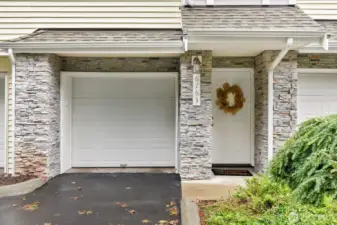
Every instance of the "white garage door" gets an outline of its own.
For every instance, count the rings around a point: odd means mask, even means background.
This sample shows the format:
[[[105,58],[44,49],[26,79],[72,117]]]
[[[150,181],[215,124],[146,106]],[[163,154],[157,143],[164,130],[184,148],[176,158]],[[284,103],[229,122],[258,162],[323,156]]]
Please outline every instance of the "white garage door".
[[[299,123],[310,118],[318,116],[323,116],[331,114],[337,114],[337,74],[308,73],[300,73],[299,76],[299,96],[298,101],[299,108],[298,121]]]
[[[73,78],[72,121],[72,167],[146,167],[170,167],[175,165],[175,77],[133,77],[126,78],[124,77],[102,78]]]
[[[0,167],[3,168],[5,164],[5,147],[4,143],[5,125],[5,108],[4,110],[5,102],[5,80],[4,78],[0,78]]]

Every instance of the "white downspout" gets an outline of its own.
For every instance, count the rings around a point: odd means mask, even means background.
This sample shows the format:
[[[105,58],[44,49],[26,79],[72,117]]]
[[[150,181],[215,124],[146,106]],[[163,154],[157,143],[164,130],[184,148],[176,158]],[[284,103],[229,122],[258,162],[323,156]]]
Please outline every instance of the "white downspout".
[[[268,161],[270,161],[273,157],[273,104],[274,106],[273,101],[274,100],[273,95],[274,94],[273,85],[274,71],[276,67],[281,61],[291,48],[293,44],[293,38],[288,38],[287,41],[286,45],[283,50],[281,50],[277,57],[275,59],[271,64],[268,70]]]
[[[10,60],[11,64],[12,86],[12,132],[11,130],[12,140],[13,138],[11,145],[12,143],[12,150],[14,154],[13,158],[13,160],[15,156],[15,134],[15,115],[16,93],[15,89],[16,73],[16,64],[15,57],[13,51],[14,50],[10,48],[9,50],[8,48],[8,56]],[[13,161],[13,168],[12,175],[15,175],[15,160],[14,160]]]

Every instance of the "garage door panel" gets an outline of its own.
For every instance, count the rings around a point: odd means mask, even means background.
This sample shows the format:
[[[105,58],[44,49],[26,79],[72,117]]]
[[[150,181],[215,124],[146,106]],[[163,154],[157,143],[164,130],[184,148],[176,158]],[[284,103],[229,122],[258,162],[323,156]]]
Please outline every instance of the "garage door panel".
[[[311,118],[333,114],[337,114],[337,74],[299,74],[299,85],[298,104],[299,108],[298,117],[298,122],[300,123],[306,120]]]
[[[139,77],[141,78],[74,78],[73,95],[74,98],[106,98],[110,99],[112,96],[116,99],[119,98],[123,99],[132,98],[160,98],[164,97],[165,98],[169,97],[174,98],[175,96],[175,80],[171,77],[163,77],[156,79],[149,78],[145,78]],[[99,88],[92,88],[94,87],[101,87]]]
[[[175,109],[175,99],[171,98],[167,99],[74,99],[73,102],[74,107],[73,108],[73,121],[75,122],[98,121],[96,122],[112,123],[116,122],[127,123],[142,122],[141,120],[146,120],[150,122],[169,121],[166,119],[174,117]],[[110,118],[106,120],[102,121],[101,117]]]
[[[77,78],[73,80],[73,98],[72,102],[73,106],[72,127],[72,167],[118,167],[125,164],[129,167],[156,166],[174,166],[175,162],[174,152],[175,146],[175,115],[174,78],[148,79],[150,78],[136,79],[128,79],[128,82],[114,78],[109,79],[103,78],[97,78],[93,79],[89,78]],[[135,91],[127,92],[130,88]]]

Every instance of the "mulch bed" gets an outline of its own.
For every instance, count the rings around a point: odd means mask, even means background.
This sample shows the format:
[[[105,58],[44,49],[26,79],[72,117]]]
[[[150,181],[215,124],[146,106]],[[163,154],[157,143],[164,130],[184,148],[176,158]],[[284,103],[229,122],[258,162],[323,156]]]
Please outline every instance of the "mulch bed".
[[[222,169],[218,168],[220,169],[212,169],[212,170],[215,175],[226,176],[254,176],[247,170],[242,170],[226,169]]]
[[[32,179],[36,178],[35,176],[27,175],[12,176],[8,174],[0,174],[0,186],[10,185],[23,182]]]
[[[211,200],[206,200],[208,201],[204,200],[206,201],[199,201],[198,204],[199,210],[200,224],[202,225],[206,225],[205,212],[205,207],[206,207],[215,203],[217,201]]]

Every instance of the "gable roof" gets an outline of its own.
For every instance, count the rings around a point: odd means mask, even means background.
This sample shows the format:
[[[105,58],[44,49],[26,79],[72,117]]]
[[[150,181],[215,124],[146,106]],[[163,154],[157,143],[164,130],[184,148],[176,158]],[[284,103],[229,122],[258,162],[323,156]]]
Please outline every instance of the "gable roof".
[[[90,43],[97,42],[101,43],[112,42],[158,42],[177,41],[181,41],[182,37],[182,30],[39,30],[31,34],[15,39],[7,41],[13,43],[75,43]]]
[[[182,8],[182,14],[183,30],[193,30],[202,29],[205,31],[215,29],[241,31],[317,31],[323,31],[323,27],[308,16],[303,11],[296,7],[281,6],[283,7],[216,7],[212,8],[208,7],[192,8]]]

